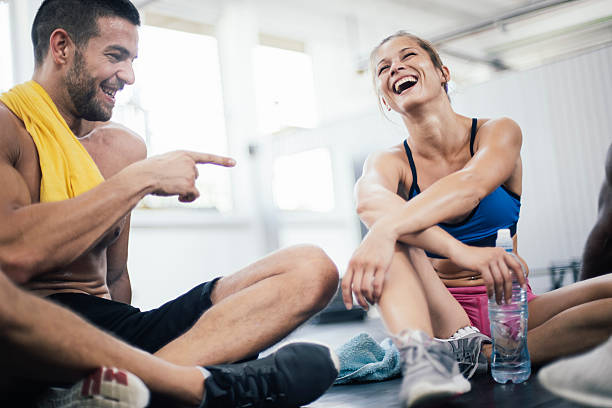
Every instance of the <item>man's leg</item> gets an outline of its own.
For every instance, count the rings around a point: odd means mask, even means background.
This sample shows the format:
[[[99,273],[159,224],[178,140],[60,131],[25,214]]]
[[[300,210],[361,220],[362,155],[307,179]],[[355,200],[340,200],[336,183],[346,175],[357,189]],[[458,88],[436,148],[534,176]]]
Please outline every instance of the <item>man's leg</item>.
[[[314,314],[325,307],[337,289],[338,277],[337,269],[329,257],[318,247],[303,245],[280,250],[233,274],[218,281],[211,295],[213,304],[184,335],[177,338],[154,354],[173,363],[188,365],[210,365],[236,361],[260,351],[277,342]]]
[[[581,352],[591,348],[605,341],[612,333],[612,275],[605,275],[566,286],[539,296],[529,303],[529,320],[528,345],[532,361],[536,364],[542,364],[555,358]]]
[[[72,383],[101,367],[119,367],[139,376],[152,391],[165,394],[185,403],[197,404],[201,401],[204,391],[204,383],[202,373],[195,367],[182,367],[172,364],[136,349],[95,328],[73,313],[48,301],[36,297],[17,288],[0,271],[0,359],[2,366],[0,373],[0,390],[20,382]]]

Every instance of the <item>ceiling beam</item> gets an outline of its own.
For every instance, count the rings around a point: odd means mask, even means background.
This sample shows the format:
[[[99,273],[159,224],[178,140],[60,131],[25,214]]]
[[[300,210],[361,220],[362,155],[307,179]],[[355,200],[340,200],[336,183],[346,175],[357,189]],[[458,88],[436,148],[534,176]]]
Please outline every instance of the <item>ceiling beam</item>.
[[[430,41],[436,45],[438,45],[455,40],[497,27],[513,19],[524,16],[568,3],[579,1],[580,0],[542,0],[513,10],[505,13],[455,30],[435,36],[431,37]]]

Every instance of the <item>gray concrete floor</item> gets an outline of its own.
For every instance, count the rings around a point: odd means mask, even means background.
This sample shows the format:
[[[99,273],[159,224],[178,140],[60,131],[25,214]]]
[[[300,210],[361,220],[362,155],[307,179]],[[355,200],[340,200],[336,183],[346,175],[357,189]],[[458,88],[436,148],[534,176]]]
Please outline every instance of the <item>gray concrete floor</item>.
[[[540,408],[547,407],[574,408],[583,406],[558,398],[541,387],[534,375],[525,383],[505,385],[496,384],[489,375],[482,375],[471,380],[472,388],[470,392],[453,399],[447,399],[425,406],[432,407],[509,408]],[[396,379],[388,381],[364,384],[334,386],[319,399],[308,406],[310,408],[393,408],[401,406],[398,397],[401,379]],[[363,332],[368,332],[376,341],[381,341],[388,336],[385,331],[380,318],[368,318],[364,321],[316,325],[306,323],[289,336],[288,340],[307,340],[324,342],[330,345],[335,349],[357,334]]]

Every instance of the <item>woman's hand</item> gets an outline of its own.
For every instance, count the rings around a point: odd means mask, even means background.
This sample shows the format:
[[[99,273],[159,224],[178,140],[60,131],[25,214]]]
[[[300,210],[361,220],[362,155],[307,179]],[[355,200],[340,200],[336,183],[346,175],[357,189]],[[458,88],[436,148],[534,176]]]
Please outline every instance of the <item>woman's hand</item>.
[[[381,223],[376,223],[370,230],[352,256],[342,280],[342,293],[345,306],[350,310],[353,304],[352,292],[356,294],[357,303],[367,311],[369,307],[368,303],[373,304],[378,302],[382,292],[385,276],[390,266],[394,254],[397,237],[389,228],[384,227]]]
[[[495,247],[474,247],[462,245],[460,250],[455,253],[451,260],[461,267],[473,271],[480,273],[484,281],[487,291],[488,297],[491,298],[495,295],[496,302],[501,305],[503,299],[508,303],[512,295],[512,275],[515,275],[521,287],[526,288],[526,283],[525,276],[522,265],[515,254],[507,252],[504,249]]]

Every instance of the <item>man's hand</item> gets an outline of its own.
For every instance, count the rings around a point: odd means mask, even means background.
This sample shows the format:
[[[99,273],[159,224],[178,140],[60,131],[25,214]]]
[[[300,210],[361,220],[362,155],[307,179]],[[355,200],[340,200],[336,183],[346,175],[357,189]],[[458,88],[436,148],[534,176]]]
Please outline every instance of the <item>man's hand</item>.
[[[179,195],[179,201],[186,202],[191,202],[198,198],[200,194],[195,185],[195,181],[199,174],[196,164],[213,164],[228,167],[232,167],[236,164],[234,159],[227,157],[204,153],[188,151],[174,151],[147,159],[133,164],[129,168],[134,167],[147,174],[153,179],[153,189],[152,194],[162,196],[168,196]]]
[[[352,293],[355,293],[358,304],[366,310],[369,308],[368,303],[374,304],[378,302],[382,292],[385,276],[391,264],[395,249],[397,237],[385,227],[375,224],[370,230],[352,256],[347,269],[342,280],[342,291],[344,303],[347,309],[351,309],[353,304]]]
[[[461,249],[450,259],[462,268],[480,273],[484,281],[487,291],[488,297],[491,298],[495,295],[496,303],[501,304],[503,299],[508,303],[512,295],[512,275],[515,275],[522,288],[526,287],[525,274],[522,266],[515,254],[507,252],[503,248],[489,247],[473,247],[462,244]]]

